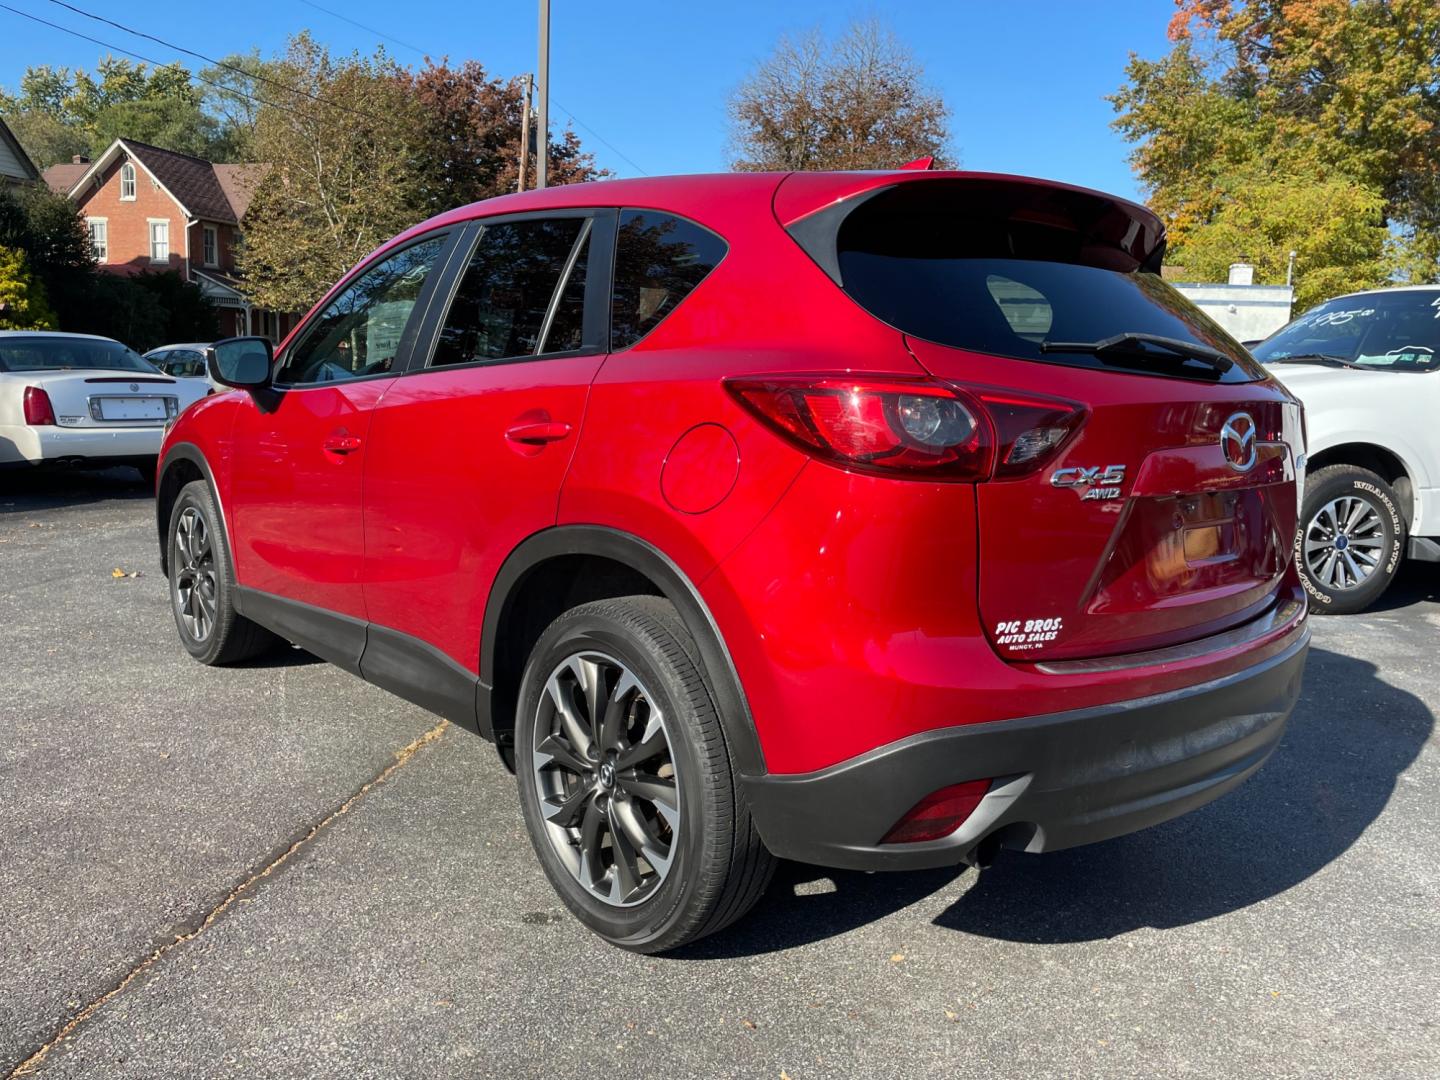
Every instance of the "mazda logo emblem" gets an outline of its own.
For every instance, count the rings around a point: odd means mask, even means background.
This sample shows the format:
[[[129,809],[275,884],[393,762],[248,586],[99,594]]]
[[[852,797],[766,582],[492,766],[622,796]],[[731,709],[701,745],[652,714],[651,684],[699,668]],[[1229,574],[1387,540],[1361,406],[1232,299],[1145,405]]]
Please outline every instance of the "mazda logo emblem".
[[[1258,455],[1256,443],[1256,426],[1252,417],[1246,412],[1237,412],[1229,417],[1222,426],[1219,439],[1223,454],[1228,466],[1238,472],[1247,472],[1255,465]]]

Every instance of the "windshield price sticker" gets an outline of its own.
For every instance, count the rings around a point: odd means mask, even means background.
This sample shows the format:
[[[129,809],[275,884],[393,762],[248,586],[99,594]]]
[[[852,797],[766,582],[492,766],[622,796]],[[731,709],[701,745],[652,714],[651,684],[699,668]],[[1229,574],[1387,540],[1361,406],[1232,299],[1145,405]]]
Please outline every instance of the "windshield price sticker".
[[[1023,650],[1038,649],[1056,640],[1062,629],[1063,620],[1059,617],[1001,621],[997,623],[994,632],[997,645],[1003,645],[1012,650]]]

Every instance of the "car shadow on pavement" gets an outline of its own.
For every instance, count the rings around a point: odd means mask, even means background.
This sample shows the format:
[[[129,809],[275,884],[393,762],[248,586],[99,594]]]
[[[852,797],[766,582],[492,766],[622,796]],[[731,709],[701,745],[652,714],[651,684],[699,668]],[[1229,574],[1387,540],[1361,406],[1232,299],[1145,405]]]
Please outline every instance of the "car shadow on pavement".
[[[1394,583],[1366,612],[1376,614],[1399,610],[1419,603],[1440,601],[1440,565],[1411,560],[1403,563]]]
[[[120,499],[127,500],[154,499],[154,488],[133,468],[122,466],[98,471],[43,467],[0,470],[0,515],[26,513],[78,504]]]
[[[714,959],[780,951],[836,936],[894,913],[959,882],[970,886],[934,920],[938,926],[990,938],[1036,944],[1070,943],[1104,939],[1144,927],[1178,927],[1235,911],[1286,891],[1339,858],[1385,809],[1400,773],[1415,759],[1434,728],[1434,716],[1420,699],[1379,679],[1374,663],[1312,647],[1302,697],[1279,748],[1263,769],[1235,791],[1192,814],[1130,836],[1043,856],[1003,851],[994,866],[981,872],[959,868],[912,873],[859,874],[782,863],[766,898],[738,925],[670,955],[680,959]]]
[[[947,887],[972,871],[960,866],[934,870],[899,873],[869,873],[835,870],[782,861],[766,894],[754,910],[731,928],[665,955],[669,959],[716,959],[742,957],[786,950],[840,935],[895,913]]]
[[[1181,926],[1232,912],[1279,894],[1317,873],[1349,849],[1386,807],[1401,772],[1416,758],[1434,728],[1434,716],[1422,700],[1377,678],[1377,666],[1367,661],[1312,647],[1306,671],[1303,694],[1280,746],[1262,771],[1232,793],[1194,813],[1152,829],[1093,846],[1038,856],[1003,854],[969,891],[935,920],[938,925],[986,937],[1032,943],[1069,943],[1107,938],[1140,928]]]
[[[253,658],[226,665],[233,670],[286,668],[306,666],[326,663],[322,659],[300,647],[284,641]]]

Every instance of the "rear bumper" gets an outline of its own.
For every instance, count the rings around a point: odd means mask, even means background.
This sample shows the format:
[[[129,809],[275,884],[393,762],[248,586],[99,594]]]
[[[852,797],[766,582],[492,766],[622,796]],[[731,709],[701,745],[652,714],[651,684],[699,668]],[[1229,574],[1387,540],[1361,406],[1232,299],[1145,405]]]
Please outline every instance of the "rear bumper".
[[[47,426],[43,427],[16,426],[0,429],[0,463],[33,464],[70,459],[86,459],[156,458],[165,432],[161,426],[131,427],[74,427]]]
[[[1285,648],[1250,668],[1216,680],[1146,698],[1067,712],[940,729],[903,739],[825,769],[809,773],[745,778],[746,792],[761,836],[777,856],[820,865],[863,870],[927,868],[969,861],[983,841],[1034,852],[1054,850],[1107,839],[1160,823],[1206,804],[1233,789],[1260,768],[1276,746],[1299,694],[1310,630],[1302,622]],[[923,797],[947,785],[978,778],[995,778],[988,795],[956,832],[940,841],[882,846],[879,839]]]

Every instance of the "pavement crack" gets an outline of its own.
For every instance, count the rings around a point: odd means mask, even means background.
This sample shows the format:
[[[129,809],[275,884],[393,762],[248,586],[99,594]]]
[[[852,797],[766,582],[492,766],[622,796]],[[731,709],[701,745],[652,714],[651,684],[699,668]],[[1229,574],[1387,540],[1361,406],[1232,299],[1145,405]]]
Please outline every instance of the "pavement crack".
[[[42,1045],[6,1075],[8,1080],[32,1074],[52,1051],[112,1000],[126,990],[135,980],[158,964],[170,951],[197,938],[204,933],[249,890],[282,866],[304,848],[337,819],[348,812],[374,788],[384,783],[415,756],[417,752],[443,735],[449,723],[443,720],[396,752],[392,762],[354,792],[275,858],[234,887],[219,904],[209,911],[196,928],[160,946],[133,967],[109,990],[91,1001],[72,1017]]]

